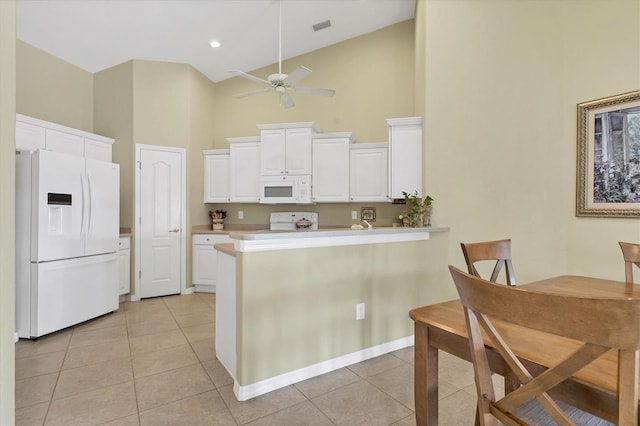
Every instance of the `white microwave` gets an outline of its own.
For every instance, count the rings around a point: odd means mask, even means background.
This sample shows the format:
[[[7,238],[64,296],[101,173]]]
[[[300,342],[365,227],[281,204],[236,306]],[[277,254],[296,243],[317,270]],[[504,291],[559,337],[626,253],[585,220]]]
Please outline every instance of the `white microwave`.
[[[260,203],[267,204],[311,204],[311,175],[297,175],[277,176],[261,176],[260,181]]]

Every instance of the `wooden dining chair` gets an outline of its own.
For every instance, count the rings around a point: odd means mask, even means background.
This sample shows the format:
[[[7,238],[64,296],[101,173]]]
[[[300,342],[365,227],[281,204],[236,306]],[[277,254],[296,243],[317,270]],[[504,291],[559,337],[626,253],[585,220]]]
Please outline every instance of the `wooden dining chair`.
[[[464,308],[478,399],[479,421],[480,425],[496,425],[499,421],[506,425],[525,424],[552,424],[551,420],[560,425],[571,425],[576,417],[580,417],[582,423],[589,414],[563,403],[556,402],[548,395],[550,390],[611,349],[618,351],[618,411],[616,423],[620,425],[638,425],[638,385],[640,337],[640,299],[627,298],[611,299],[572,296],[549,293],[538,293],[517,287],[499,285],[468,274],[450,265],[450,271]],[[546,333],[531,332],[532,340],[537,335],[544,339],[547,333],[565,337],[581,342],[573,353],[535,377],[529,372],[512,351],[506,338],[500,334],[501,323],[510,323],[528,329]],[[496,401],[485,345],[494,348],[522,383],[520,387]],[[488,338],[483,339],[482,331]]]
[[[464,255],[469,274],[482,278],[480,274],[476,268],[475,263],[483,261],[496,261],[489,280],[495,283],[503,267],[505,268],[506,281],[507,285],[515,286],[516,282],[511,259],[511,239],[473,243],[460,243]]]
[[[640,244],[635,243],[619,242],[620,247],[621,247],[625,264],[625,282],[629,284],[634,284],[633,273],[633,264],[640,268]]]

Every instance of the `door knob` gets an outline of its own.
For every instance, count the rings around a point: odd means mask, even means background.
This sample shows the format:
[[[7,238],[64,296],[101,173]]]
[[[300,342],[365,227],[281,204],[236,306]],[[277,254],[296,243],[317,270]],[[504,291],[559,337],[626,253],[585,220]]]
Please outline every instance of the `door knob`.
[[[179,232],[179,229],[171,229],[173,230],[169,230],[169,232]]]

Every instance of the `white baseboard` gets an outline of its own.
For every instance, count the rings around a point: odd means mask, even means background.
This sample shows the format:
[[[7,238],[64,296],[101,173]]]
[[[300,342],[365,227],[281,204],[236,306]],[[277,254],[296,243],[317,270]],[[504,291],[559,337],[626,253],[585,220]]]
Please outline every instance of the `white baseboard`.
[[[195,289],[192,285],[192,287],[188,287],[184,289],[183,290],[181,293],[183,295],[189,295],[195,293]]]
[[[193,288],[194,288],[196,293],[216,293],[216,284],[212,285],[208,284],[209,285],[204,285],[194,284]]]
[[[283,374],[248,385],[242,386],[234,379],[234,386],[233,390],[236,397],[239,401],[244,401],[277,389],[332,371],[375,357],[414,345],[414,335],[406,337],[355,352]]]

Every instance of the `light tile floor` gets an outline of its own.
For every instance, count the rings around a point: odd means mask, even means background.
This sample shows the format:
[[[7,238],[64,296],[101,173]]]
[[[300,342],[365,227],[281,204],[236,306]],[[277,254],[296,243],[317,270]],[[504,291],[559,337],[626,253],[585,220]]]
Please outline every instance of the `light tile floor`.
[[[33,341],[21,340],[16,344],[16,425],[339,425],[415,425],[413,386],[413,347],[384,355],[277,390],[245,402],[238,402],[233,395],[232,380],[215,357],[214,339],[215,319],[215,294],[199,294],[166,297],[121,304],[119,311]],[[473,425],[475,416],[475,393],[471,364],[441,352],[440,365],[440,425]]]

